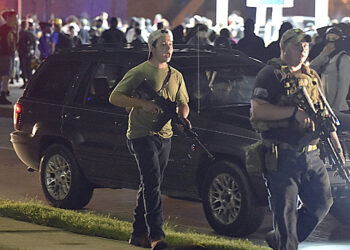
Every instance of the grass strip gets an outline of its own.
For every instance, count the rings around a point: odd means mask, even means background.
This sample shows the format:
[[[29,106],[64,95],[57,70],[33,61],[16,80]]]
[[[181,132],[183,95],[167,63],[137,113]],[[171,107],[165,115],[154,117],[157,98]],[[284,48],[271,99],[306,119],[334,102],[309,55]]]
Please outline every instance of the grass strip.
[[[123,221],[107,216],[94,214],[91,212],[81,212],[50,207],[42,204],[36,201],[22,202],[18,202],[7,200],[0,200],[0,216],[7,217],[36,224],[64,229],[64,230],[85,235],[96,236],[123,241],[127,241],[132,231],[132,226],[130,222]],[[239,239],[230,239],[222,237],[205,235],[193,232],[176,232],[171,226],[167,225],[164,227],[166,235],[166,241],[169,247],[180,248],[187,248],[191,246],[201,247],[202,249],[219,250],[235,250],[266,250],[270,248],[262,246],[258,246],[247,240]]]

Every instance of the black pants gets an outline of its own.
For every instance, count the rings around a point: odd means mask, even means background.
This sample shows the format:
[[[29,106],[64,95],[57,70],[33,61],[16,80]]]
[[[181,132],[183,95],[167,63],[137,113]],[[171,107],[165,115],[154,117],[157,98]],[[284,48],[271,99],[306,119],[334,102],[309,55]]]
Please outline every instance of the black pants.
[[[28,80],[29,80],[32,75],[32,71],[31,64],[32,57],[30,56],[21,56],[20,59],[20,68],[22,72],[22,77],[25,84]]]
[[[327,214],[333,202],[328,174],[323,162],[319,156],[319,150],[312,151],[308,153],[301,153],[289,150],[279,150],[278,170],[265,173],[264,175],[269,193],[269,200],[271,209],[273,213],[275,234],[278,246],[278,250],[298,250],[298,243],[304,241]],[[302,203],[298,208],[298,201],[298,195]]]
[[[168,162],[171,146],[171,138],[165,139],[158,136],[147,136],[145,137],[129,140],[128,141],[128,148],[135,158],[137,163],[140,175],[140,184],[137,196],[137,203],[134,212],[133,235],[138,236],[148,235],[154,241],[165,237],[162,227],[164,222],[160,187],[163,179],[164,170]]]

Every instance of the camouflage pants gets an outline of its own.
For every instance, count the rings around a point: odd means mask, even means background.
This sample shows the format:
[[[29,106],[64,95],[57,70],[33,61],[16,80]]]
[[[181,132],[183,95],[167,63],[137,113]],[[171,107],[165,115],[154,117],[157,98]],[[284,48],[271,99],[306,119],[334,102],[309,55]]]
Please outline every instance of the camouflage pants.
[[[264,177],[268,188],[270,205],[273,215],[275,234],[278,247],[279,250],[298,250],[298,243],[304,241],[320,222],[321,222],[328,212],[333,202],[328,174],[323,162],[319,156],[319,150],[303,153],[290,150],[279,150],[278,170],[264,173]],[[298,207],[298,196],[302,203]]]

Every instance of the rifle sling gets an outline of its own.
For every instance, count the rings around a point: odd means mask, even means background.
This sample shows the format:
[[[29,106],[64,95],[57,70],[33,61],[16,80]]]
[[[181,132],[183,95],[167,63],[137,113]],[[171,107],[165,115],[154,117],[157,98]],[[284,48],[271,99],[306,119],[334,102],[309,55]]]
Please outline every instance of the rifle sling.
[[[168,65],[168,72],[166,78],[164,80],[161,88],[158,92],[159,95],[164,89],[168,83],[171,75],[171,68],[169,64]]]

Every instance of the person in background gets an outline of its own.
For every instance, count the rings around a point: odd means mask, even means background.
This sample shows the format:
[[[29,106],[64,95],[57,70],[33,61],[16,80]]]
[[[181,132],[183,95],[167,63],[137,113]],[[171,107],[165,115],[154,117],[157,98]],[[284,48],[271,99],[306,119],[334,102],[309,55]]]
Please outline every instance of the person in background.
[[[82,42],[75,27],[76,26],[69,26],[68,29],[68,35],[71,37],[72,41],[72,47],[78,47],[82,45]]]
[[[220,30],[220,35],[215,39],[214,43],[214,47],[221,48],[226,48],[230,49],[236,45],[234,44],[232,44],[231,41],[231,35],[230,31],[226,28],[224,28]]]
[[[103,31],[109,28],[108,19],[109,16],[107,12],[103,11],[103,13],[102,11],[97,19],[100,19],[102,22],[101,27],[103,30]]]
[[[310,66],[318,72],[321,77],[324,84],[326,97],[329,103],[334,110],[341,111],[348,111],[349,107],[346,101],[346,97],[349,89],[350,81],[350,57],[344,49],[343,38],[344,40],[345,35],[341,29],[336,27],[330,27],[326,32],[326,44],[321,53],[315,58],[311,61]]]
[[[208,38],[209,32],[208,27],[204,24],[198,23],[194,28],[194,33],[187,43],[189,45],[197,45],[201,47],[210,47],[210,42]]]
[[[129,124],[127,132],[127,144],[137,163],[140,176],[140,187],[137,196],[137,203],[134,212],[133,232],[129,241],[130,244],[147,248],[158,249],[162,249],[165,247],[163,225],[164,221],[160,188],[165,168],[168,162],[171,146],[171,138],[173,133],[171,125],[171,121],[169,121],[159,130],[154,129],[158,119],[162,112],[161,108],[157,104],[151,100],[144,99],[134,94],[143,80],[147,79],[147,84],[163,97],[173,102],[177,102],[177,112],[180,118],[190,127],[190,123],[187,119],[189,112],[188,104],[189,99],[182,73],[167,64],[170,62],[173,50],[172,33],[168,30],[157,30],[150,34],[148,41],[149,51],[149,59],[127,72],[123,78],[114,89],[110,97],[110,102],[114,105],[131,109],[129,116]]]
[[[35,53],[36,45],[36,39],[32,32],[28,31],[28,22],[24,19],[21,23],[21,29],[19,33],[18,49],[18,53],[20,61],[20,68],[22,72],[22,78],[24,83],[21,88],[25,88],[27,81],[31,78],[32,74],[31,62]]]
[[[325,93],[327,99],[330,105],[339,119],[341,125],[340,129],[350,130],[350,120],[349,107],[347,101],[347,97],[350,85],[350,57],[344,49],[345,34],[340,27],[334,26],[336,27],[330,27],[326,32],[326,43],[321,53],[311,61],[310,66],[317,71],[320,75],[324,85]]]
[[[50,42],[51,28],[50,30],[51,24],[47,22],[40,22],[39,25],[41,29],[42,33],[41,38],[40,36],[39,41],[38,48],[40,52],[40,62],[51,54],[51,47]]]
[[[284,22],[280,27],[279,32],[279,36],[277,41],[274,41],[269,44],[266,48],[266,55],[265,60],[267,61],[273,58],[279,58],[280,56],[280,41],[282,37],[282,36],[288,29],[292,29],[293,28],[292,24],[288,22]]]
[[[139,21],[135,18],[132,18],[133,21],[131,22],[130,26],[127,30],[125,34],[125,35],[127,42],[127,43],[131,44],[131,43],[135,37],[135,29],[139,28],[140,30],[140,25]]]
[[[90,42],[90,37],[89,33],[90,27],[88,19],[84,18],[83,17],[80,21],[82,26],[78,34],[78,35],[82,42],[82,44],[89,44]]]
[[[97,33],[96,29],[93,27],[91,27],[89,31],[89,36],[90,38],[89,43],[94,45],[95,44],[100,44],[101,42],[101,37],[98,36]]]
[[[181,25],[179,25],[175,27],[172,31],[174,38],[174,44],[184,44],[184,27]]]
[[[59,35],[61,31],[62,23],[62,19],[58,18],[56,18],[53,20],[52,29],[53,31],[50,38],[50,43],[51,47],[50,51],[52,55],[53,54],[57,51],[57,48],[56,47],[59,39]]]
[[[238,41],[237,45],[237,49],[249,56],[260,60],[265,62],[265,47],[264,40],[258,36],[254,34],[254,28],[255,24],[253,20],[249,18],[245,21],[244,26],[244,37]]]
[[[116,17],[112,17],[110,20],[110,28],[102,33],[102,42],[105,44],[114,44],[117,46],[122,47],[126,44],[126,40],[125,35],[122,31],[118,29],[118,20]]]
[[[135,30],[135,37],[131,44],[134,48],[142,48],[146,43],[142,37],[142,33],[141,29],[137,28]]]
[[[53,32],[50,38],[51,42],[51,54],[58,53],[64,49],[68,49],[73,47],[73,40],[70,35],[66,34],[65,33],[61,31],[62,25],[62,19],[56,17],[53,23]]]
[[[3,13],[3,18],[7,22],[0,27],[0,82],[1,86],[0,105],[7,105],[12,103],[5,97],[9,94],[9,87],[8,89],[9,81],[10,77],[12,77],[14,72],[14,64],[16,47],[18,40],[18,19],[16,11],[7,11]]]

